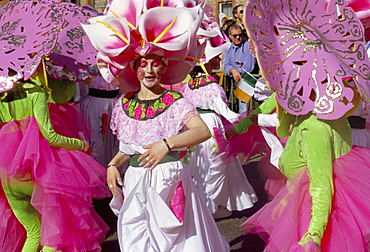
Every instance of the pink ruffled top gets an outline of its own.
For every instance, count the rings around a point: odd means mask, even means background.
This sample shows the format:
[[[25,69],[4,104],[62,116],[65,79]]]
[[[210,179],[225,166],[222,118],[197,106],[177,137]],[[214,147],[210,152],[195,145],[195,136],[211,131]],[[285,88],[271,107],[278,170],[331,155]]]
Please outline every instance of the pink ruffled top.
[[[199,115],[195,108],[190,102],[183,98],[181,94],[175,91],[167,90],[159,98],[151,100],[141,100],[137,98],[137,93],[128,95],[118,100],[114,108],[112,113],[111,128],[113,132],[122,143],[142,146],[161,141],[165,138],[168,138],[178,134],[184,126],[193,116]]]
[[[195,107],[203,109],[213,109],[213,103],[215,99],[221,97],[222,101],[226,104],[228,104],[228,101],[222,86],[220,86],[215,78],[211,76],[201,76],[189,81],[188,85],[184,85],[184,88],[182,89],[182,93],[186,99],[188,99]]]

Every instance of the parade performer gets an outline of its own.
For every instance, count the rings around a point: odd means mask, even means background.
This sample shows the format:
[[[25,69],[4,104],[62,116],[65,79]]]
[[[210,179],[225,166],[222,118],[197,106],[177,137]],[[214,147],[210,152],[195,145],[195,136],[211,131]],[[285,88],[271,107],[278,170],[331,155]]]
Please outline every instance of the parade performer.
[[[290,135],[279,162],[280,169],[288,179],[287,184],[274,199],[244,223],[247,232],[258,233],[267,242],[265,251],[367,251],[369,242],[369,201],[365,193],[369,188],[369,163],[370,153],[367,148],[357,147],[352,148],[351,130],[346,117],[352,113],[360,103],[360,94],[363,100],[365,109],[369,109],[369,62],[366,54],[363,28],[352,9],[346,7],[346,1],[272,1],[268,0],[256,1],[251,0],[247,2],[245,18],[248,33],[255,47],[261,71],[268,84],[275,92],[280,124],[277,130],[280,137]]]
[[[192,72],[192,77],[189,81],[185,83],[181,91],[185,98],[191,102],[197,109],[200,114],[200,116],[214,136],[196,146],[192,147],[188,153],[189,163],[185,165],[195,182],[196,186],[203,197],[208,207],[213,214],[214,218],[220,218],[230,216],[233,210],[240,211],[252,207],[254,202],[258,200],[256,195],[245,174],[241,164],[237,156],[228,156],[228,153],[217,151],[217,144],[216,135],[226,140],[224,135],[225,131],[224,126],[222,121],[222,117],[232,123],[239,119],[239,115],[229,109],[228,103],[224,89],[218,83],[215,78],[209,75],[213,70],[217,70],[220,66],[220,54],[230,47],[230,43],[227,37],[223,34],[218,25],[214,22],[204,20],[200,29],[204,29],[203,34],[212,33],[206,41],[205,55],[200,59],[200,66],[195,67]]]
[[[92,78],[91,82],[87,85],[79,82],[80,95],[79,106],[87,118],[94,131],[89,142],[94,148],[92,155],[93,158],[103,165],[106,165],[115,155],[119,147],[119,142],[112,132],[109,125],[110,125],[111,116],[113,108],[117,101],[120,94],[119,88],[106,82],[102,76],[100,75]]]
[[[120,150],[108,165],[108,184],[115,196],[111,204],[118,217],[118,235],[121,251],[215,251],[229,251],[229,246],[219,232],[211,214],[197,192],[192,180],[180,161],[177,149],[198,144],[210,137],[210,133],[195,108],[178,92],[164,89],[160,84],[174,84],[182,81],[195,64],[193,59],[202,54],[195,35],[202,19],[203,12],[200,6],[183,6],[181,1],[166,2],[113,0],[106,17],[90,19],[91,25],[84,27],[92,42],[99,52],[97,57],[102,74],[108,82],[119,85],[124,92],[132,91],[118,101],[113,111],[111,126],[120,142]],[[130,165],[122,182],[117,167],[130,158]],[[115,186],[123,183],[123,193]]]
[[[104,184],[105,169],[85,153],[90,154],[92,150],[89,144],[80,140],[66,137],[56,134],[50,122],[46,96],[51,93],[47,85],[43,58],[51,53],[55,45],[60,30],[65,20],[63,18],[64,4],[59,4],[24,1],[11,1],[0,10],[1,39],[0,88],[0,140],[5,147],[0,152],[0,177],[4,194],[0,194],[1,212],[6,214],[0,219],[1,251],[39,251],[41,245],[43,251],[99,251],[107,226],[92,208],[92,198],[105,198],[111,194]]]

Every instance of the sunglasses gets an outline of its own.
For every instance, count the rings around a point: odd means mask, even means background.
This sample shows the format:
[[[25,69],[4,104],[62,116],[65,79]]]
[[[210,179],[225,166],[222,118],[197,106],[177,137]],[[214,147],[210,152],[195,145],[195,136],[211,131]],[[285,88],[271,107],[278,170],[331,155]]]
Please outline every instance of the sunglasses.
[[[240,37],[244,36],[242,35],[244,34],[234,34],[230,36],[233,36],[235,38]]]
[[[243,14],[244,10],[240,10],[239,13],[242,14]]]

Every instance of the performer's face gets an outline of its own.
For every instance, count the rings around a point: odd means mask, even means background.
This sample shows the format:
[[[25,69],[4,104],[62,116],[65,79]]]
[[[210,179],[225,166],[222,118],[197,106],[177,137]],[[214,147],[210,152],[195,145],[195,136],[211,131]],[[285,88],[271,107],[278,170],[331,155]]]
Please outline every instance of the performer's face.
[[[165,71],[166,67],[162,60],[159,56],[155,55],[147,55],[147,56],[138,60],[137,65],[137,77],[140,82],[147,87],[150,88],[156,85],[160,82],[162,75]]]

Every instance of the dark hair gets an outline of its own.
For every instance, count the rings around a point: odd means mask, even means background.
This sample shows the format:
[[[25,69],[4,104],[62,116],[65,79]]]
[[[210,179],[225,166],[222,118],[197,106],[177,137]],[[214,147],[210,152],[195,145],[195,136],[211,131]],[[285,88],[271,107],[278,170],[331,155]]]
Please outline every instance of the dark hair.
[[[236,6],[235,6],[232,11],[233,16],[235,19],[235,14],[237,14],[237,10],[240,6],[244,7],[244,5],[240,4]]]
[[[227,32],[227,34],[229,37],[231,30],[236,29],[241,29],[239,30],[243,31],[239,24],[235,23],[234,24],[228,27]]]
[[[235,23],[236,25],[236,21],[232,19],[230,19],[225,22],[226,28],[224,30],[225,35],[228,37],[229,37],[229,31],[230,27],[234,25]]]

